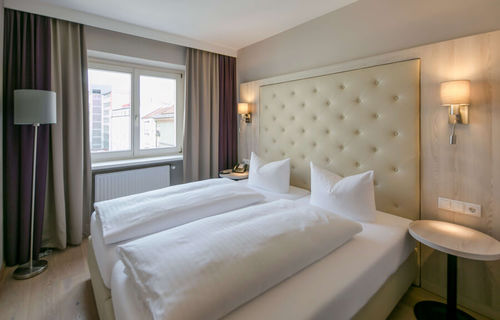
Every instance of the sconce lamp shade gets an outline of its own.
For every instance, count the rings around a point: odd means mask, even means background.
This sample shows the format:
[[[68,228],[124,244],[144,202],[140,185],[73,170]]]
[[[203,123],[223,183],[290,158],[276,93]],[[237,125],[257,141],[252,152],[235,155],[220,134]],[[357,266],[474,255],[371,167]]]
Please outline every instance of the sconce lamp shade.
[[[52,124],[56,123],[56,93],[52,91],[25,89],[18,90],[14,90],[14,124],[19,125],[48,124]]]
[[[441,105],[445,106],[452,105],[470,105],[470,80],[456,80],[454,81],[441,82]]]
[[[246,114],[250,113],[249,107],[248,103],[238,103],[238,114]]]

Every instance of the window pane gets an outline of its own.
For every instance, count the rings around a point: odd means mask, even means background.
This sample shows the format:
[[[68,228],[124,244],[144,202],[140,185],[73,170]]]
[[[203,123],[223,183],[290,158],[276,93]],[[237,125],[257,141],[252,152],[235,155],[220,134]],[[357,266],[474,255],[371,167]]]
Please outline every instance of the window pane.
[[[176,79],[140,75],[140,148],[143,149],[149,149],[175,147],[176,143]]]
[[[125,151],[131,149],[131,74],[127,73],[94,69],[89,69],[88,73],[89,79],[89,121],[91,152]]]

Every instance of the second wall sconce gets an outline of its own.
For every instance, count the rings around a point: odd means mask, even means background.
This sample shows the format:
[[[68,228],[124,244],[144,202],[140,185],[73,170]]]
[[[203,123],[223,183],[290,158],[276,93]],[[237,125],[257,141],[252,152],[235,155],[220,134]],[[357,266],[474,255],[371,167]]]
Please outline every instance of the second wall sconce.
[[[251,115],[250,108],[248,103],[238,103],[238,114],[240,114],[245,121],[247,123],[251,123]]]
[[[469,122],[468,110],[470,105],[470,80],[456,80],[450,81],[442,82],[440,87],[441,105],[449,107],[448,122],[452,125],[450,135],[450,144],[456,144],[456,137],[455,130],[456,124],[468,124]]]

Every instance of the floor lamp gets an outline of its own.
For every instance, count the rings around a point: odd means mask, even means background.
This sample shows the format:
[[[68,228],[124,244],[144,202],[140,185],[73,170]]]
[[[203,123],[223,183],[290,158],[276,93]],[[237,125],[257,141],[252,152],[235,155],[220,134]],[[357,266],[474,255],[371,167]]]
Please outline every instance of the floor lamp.
[[[17,268],[13,273],[13,277],[18,280],[31,278],[46,270],[48,264],[46,260],[33,259],[34,225],[35,194],[36,180],[36,169],[37,147],[38,128],[40,124],[52,124],[56,123],[56,96],[55,92],[42,90],[35,90],[23,89],[14,91],[14,125],[32,125],[34,129],[33,160],[32,179],[31,203],[30,255],[29,262]]]

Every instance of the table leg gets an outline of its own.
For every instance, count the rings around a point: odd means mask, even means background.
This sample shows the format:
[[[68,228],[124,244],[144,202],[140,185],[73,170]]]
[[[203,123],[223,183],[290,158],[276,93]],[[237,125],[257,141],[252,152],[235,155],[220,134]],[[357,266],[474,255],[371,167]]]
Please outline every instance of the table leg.
[[[455,315],[457,310],[457,257],[453,255],[448,254],[447,257],[447,319],[456,319]]]
[[[447,304],[435,301],[422,301],[417,303],[414,308],[414,314],[418,320],[440,320],[444,319],[449,320],[474,320],[474,318],[468,314],[458,309],[457,308],[457,257],[453,255],[447,255]]]

